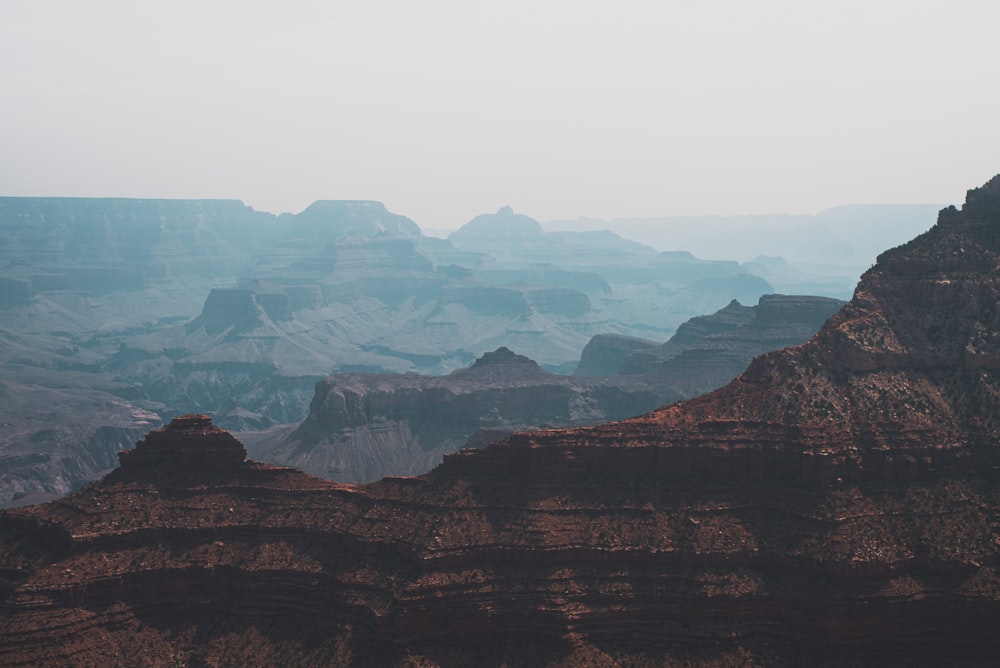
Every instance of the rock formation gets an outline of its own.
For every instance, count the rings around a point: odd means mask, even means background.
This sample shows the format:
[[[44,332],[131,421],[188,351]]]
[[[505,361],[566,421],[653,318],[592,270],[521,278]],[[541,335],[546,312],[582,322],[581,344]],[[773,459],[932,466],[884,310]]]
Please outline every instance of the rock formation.
[[[441,376],[347,373],[333,375],[317,383],[308,416],[293,432],[249,434],[248,446],[255,459],[290,466],[339,482],[367,482],[391,475],[411,475],[426,472],[441,461],[443,456],[471,444],[483,445],[513,432],[542,427],[585,425],[636,415],[683,396],[675,394],[667,382],[655,387],[641,378],[584,378],[553,374],[540,368],[535,361],[503,347],[482,356],[469,367]]]
[[[659,381],[671,379],[676,387],[685,387],[684,396],[689,397],[714,389],[735,377],[757,355],[804,342],[831,316],[846,303],[833,298],[769,294],[761,296],[756,306],[747,307],[734,300],[714,314],[694,317],[679,326],[673,337],[663,344],[641,339],[611,335],[601,335],[593,338],[584,349],[575,375],[649,374]],[[709,377],[722,379],[710,382]]]
[[[660,249],[685,249],[700,257],[720,257],[750,260],[743,265],[752,273],[766,279],[779,292],[849,298],[861,272],[870,267],[879,253],[885,249],[902,243],[932,226],[941,206],[937,204],[871,204],[833,207],[813,215],[776,214],[721,216],[679,216],[648,218],[619,218],[612,220],[581,219],[546,222],[544,229],[554,231],[613,229],[627,238]]]
[[[184,473],[206,476],[235,469],[246,460],[246,451],[243,445],[227,431],[213,425],[210,416],[191,414],[174,418],[168,425],[151,432],[131,450],[124,450],[119,453],[120,468],[124,473],[147,472],[173,480]]]
[[[334,372],[445,374],[468,365],[481,353],[505,345],[533,358],[549,371],[570,372],[587,341],[596,333],[666,337],[685,319],[748,293],[753,300],[770,288],[733,263],[685,262],[694,271],[725,275],[722,286],[691,286],[682,273],[658,274],[664,263],[654,250],[607,232],[547,234],[533,220],[509,212],[478,218],[465,235],[500,256],[422,236],[414,221],[390,212],[379,202],[320,200],[299,214],[271,215],[235,201],[0,197],[0,368],[3,382],[31,397],[52,396],[53,411],[22,410],[0,403],[0,505],[62,494],[100,476],[115,463],[115,451],[152,426],[176,414],[204,413],[231,430],[260,430],[304,420],[316,382]],[[490,227],[509,218],[522,221],[523,233],[497,239]]]
[[[600,334],[591,338],[581,353],[581,357],[573,373],[580,376],[611,376],[621,374],[623,365],[627,359],[642,359],[646,361],[645,369],[635,373],[646,371],[658,361],[656,353],[661,343],[646,339],[613,334]]]
[[[92,481],[117,465],[117,452],[162,421],[144,402],[135,401],[134,389],[113,380],[109,375],[72,369],[54,370],[26,365],[18,360],[23,357],[32,359],[36,364],[57,361],[59,356],[48,357],[49,351],[18,343],[17,338],[0,328],[0,355],[3,365],[0,385],[0,507],[40,502],[62,496]]]
[[[1000,272],[1000,181],[999,177],[969,194],[963,210],[945,209],[933,230],[884,254],[863,278],[852,301],[805,344],[761,356],[735,381],[713,393],[633,419],[586,428],[524,433],[485,448],[455,453],[430,474],[351,487],[233,457],[211,476],[153,475],[154,459],[136,460],[64,500],[0,514],[0,661],[5,665],[605,665],[992,665],[1000,654],[1000,507]],[[157,448],[182,452],[205,426],[167,429],[154,439]]]
[[[293,467],[340,482],[368,482],[390,475],[412,475],[425,472],[462,446],[480,446],[513,432],[542,427],[565,427],[633,417],[669,402],[698,396],[730,381],[759,354],[805,341],[844,303],[834,299],[766,294],[755,307],[744,307],[735,301],[712,316],[699,316],[684,323],[666,344],[612,335],[596,336],[584,350],[579,367],[605,374],[564,376],[543,371],[535,362],[504,347],[483,356],[469,368],[438,377],[409,374],[335,374],[318,383],[307,418],[296,430],[281,429],[247,435],[255,459]]]

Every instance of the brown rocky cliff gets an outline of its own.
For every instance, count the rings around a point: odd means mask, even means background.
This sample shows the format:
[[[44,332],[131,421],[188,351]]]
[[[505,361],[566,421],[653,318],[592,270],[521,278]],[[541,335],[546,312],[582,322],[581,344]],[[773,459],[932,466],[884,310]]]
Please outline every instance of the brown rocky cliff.
[[[717,665],[994,665],[1000,652],[1000,493],[997,421],[1000,411],[997,305],[1000,301],[1000,177],[971,194],[963,211],[945,211],[933,231],[883,255],[863,279],[852,302],[807,343],[758,358],[736,381],[709,395],[637,418],[595,427],[519,434],[487,448],[456,453],[428,475],[351,487],[252,462],[232,463],[207,480],[168,475],[154,480],[123,468],[64,500],[0,515],[0,661],[6,665]]]
[[[174,418],[168,425],[151,432],[132,449],[119,452],[120,470],[126,474],[140,474],[151,473],[166,476],[170,479],[174,476],[185,473],[208,475],[214,472],[226,472],[237,467],[246,460],[246,451],[243,445],[227,431],[212,425],[211,418],[205,415],[191,414]]]

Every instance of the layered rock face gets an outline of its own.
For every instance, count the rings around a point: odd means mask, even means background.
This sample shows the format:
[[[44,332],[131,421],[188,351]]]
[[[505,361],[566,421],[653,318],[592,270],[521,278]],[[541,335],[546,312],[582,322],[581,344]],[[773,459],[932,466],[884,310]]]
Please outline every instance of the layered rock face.
[[[174,476],[188,472],[201,475],[223,472],[236,468],[246,460],[246,451],[243,445],[228,432],[213,425],[210,416],[191,414],[174,418],[169,424],[146,435],[145,439],[139,441],[134,449],[121,451],[119,455],[120,468],[127,473],[138,472],[149,472]]]
[[[735,377],[757,355],[804,342],[818,330],[824,322],[846,303],[840,300],[822,297],[769,294],[761,296],[756,306],[747,307],[734,300],[714,314],[695,317],[681,324],[674,335],[666,343],[658,344],[647,340],[611,335],[600,335],[592,339],[584,349],[574,374],[585,375],[649,374],[656,379],[672,379],[674,386],[690,388],[681,393],[687,398],[716,388]]]
[[[256,211],[236,200],[155,200],[96,198],[27,198],[5,197],[0,198],[0,273],[27,279],[36,290],[85,290],[92,294],[104,294],[124,289],[137,290],[190,277],[227,279],[240,274],[258,249],[277,238],[279,230],[273,215]],[[159,307],[174,307],[167,299],[160,303],[147,304],[147,309]]]
[[[126,466],[60,502],[0,514],[0,662],[6,665],[605,665],[992,665],[1000,654],[1000,348],[1000,176],[969,195],[963,210],[944,210],[932,231],[884,254],[860,282],[853,300],[805,344],[761,356],[732,383],[708,395],[628,420],[593,427],[519,434],[483,449],[458,452],[429,474],[357,486],[328,482],[292,470],[234,461],[209,481],[169,475],[158,479]]]
[[[282,428],[247,435],[255,459],[290,466],[340,482],[368,482],[390,475],[421,474],[464,445],[478,447],[511,433],[535,428],[579,426],[639,415],[669,402],[694,397],[722,386],[738,374],[759,354],[805,341],[844,303],[834,299],[766,294],[755,307],[744,307],[735,301],[714,315],[691,318],[666,345],[612,334],[595,337],[585,349],[575,376],[556,375],[542,370],[535,362],[504,347],[479,359],[469,368],[436,377],[407,374],[335,374],[318,383],[307,419],[294,431]]]
[[[251,436],[250,447],[253,458],[296,467],[307,472],[341,482],[368,482],[389,475],[411,475],[427,471],[440,462],[443,456],[471,444],[481,445],[517,431],[546,426],[586,425],[639,414],[678,397],[667,384],[654,387],[640,378],[581,378],[548,373],[530,359],[502,347],[479,358],[472,366],[444,376],[432,376],[347,373],[330,376],[317,384],[308,417],[290,434]]]

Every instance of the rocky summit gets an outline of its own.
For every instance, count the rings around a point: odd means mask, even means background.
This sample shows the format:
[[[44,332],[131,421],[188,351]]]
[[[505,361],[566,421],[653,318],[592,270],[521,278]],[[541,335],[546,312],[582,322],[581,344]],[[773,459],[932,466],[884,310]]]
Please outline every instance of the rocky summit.
[[[930,232],[883,254],[858,285],[853,300],[805,344],[759,356],[735,381],[707,395],[631,419],[593,427],[520,433],[483,449],[460,451],[426,475],[351,486],[233,457],[217,476],[191,476],[199,461],[165,472],[155,458],[124,457],[128,464],[63,500],[0,514],[0,662],[4,665],[273,665],[498,666],[995,665],[1000,655],[1000,260],[1000,180],[999,176],[970,194],[963,209],[945,209]],[[160,431],[153,445],[181,453],[207,424]]]
[[[233,470],[246,459],[246,451],[242,444],[227,431],[212,425],[211,418],[205,415],[191,414],[175,418],[166,426],[151,432],[131,450],[119,452],[120,470],[127,472],[166,474],[173,480],[178,475],[190,474],[202,475]]]

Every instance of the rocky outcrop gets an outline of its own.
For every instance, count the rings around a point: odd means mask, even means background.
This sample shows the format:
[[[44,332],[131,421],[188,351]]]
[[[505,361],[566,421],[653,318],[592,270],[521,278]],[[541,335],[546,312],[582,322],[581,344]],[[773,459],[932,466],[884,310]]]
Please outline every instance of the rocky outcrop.
[[[499,270],[526,269],[530,267],[558,266],[564,269],[584,270],[595,267],[626,266],[637,262],[643,264],[657,255],[653,249],[623,238],[607,230],[580,233],[572,232],[545,232],[539,222],[525,215],[515,213],[508,205],[493,214],[478,215],[448,237],[454,246],[462,250],[488,255],[497,262]],[[552,285],[552,287],[569,287],[564,285]]]
[[[215,289],[210,292],[200,315],[189,323],[188,330],[193,331],[203,327],[209,335],[227,331],[238,332],[251,330],[263,325],[262,311],[252,290],[251,289]]]
[[[252,439],[251,454],[258,460],[297,467],[312,474],[343,482],[367,482],[389,475],[421,474],[441,462],[442,456],[469,445],[481,445],[516,431],[545,426],[583,425],[639,414],[678,397],[667,387],[653,387],[639,378],[585,379],[553,374],[542,369],[532,360],[503,347],[479,357],[472,366],[438,377],[409,374],[337,374],[317,383],[308,418],[292,433]]]
[[[690,397],[715,389],[735,377],[756,355],[804,342],[817,331],[824,322],[844,305],[843,301],[823,297],[776,295],[762,295],[756,306],[747,307],[734,300],[714,314],[692,318],[679,326],[674,336],[663,345],[643,339],[611,335],[598,335],[589,342],[574,373],[580,375],[648,374],[650,380],[657,383],[672,381],[682,396]]]
[[[282,430],[252,436],[252,456],[263,461],[299,467],[307,472],[342,482],[367,482],[389,475],[419,475],[441,461],[441,457],[464,446],[478,447],[516,431],[540,427],[566,427],[634,416],[671,401],[693,397],[728,383],[758,354],[804,341],[820,327],[822,316],[831,314],[843,304],[833,299],[769,295],[754,307],[743,307],[735,301],[715,314],[691,319],[665,346],[639,339],[609,335],[594,338],[585,350],[574,377],[544,372],[536,363],[503,347],[478,359],[471,367],[442,376],[336,374],[317,384],[308,417],[294,433]],[[620,370],[638,367],[638,373],[622,377]],[[589,377],[587,368],[598,373]]]
[[[761,356],[732,383],[708,395],[631,419],[592,427],[519,434],[480,450],[460,451],[424,477],[388,479],[365,486],[340,485],[292,471],[243,461],[209,482],[179,474],[148,478],[120,469],[60,502],[0,514],[0,660],[6,665],[332,664],[339,665],[990,665],[1000,654],[1000,533],[996,470],[1000,467],[1000,346],[997,304],[1000,300],[1000,177],[970,195],[963,211],[945,211],[935,229],[885,254],[860,282],[855,297],[807,343]]]
[[[406,238],[415,239],[421,236],[420,228],[407,217],[389,212],[381,202],[358,200],[319,200],[293,218],[287,240],[296,240],[300,243],[321,246],[348,237],[359,237],[366,238],[383,236],[387,238],[401,239]]]
[[[141,472],[171,477],[185,471],[199,475],[210,475],[235,469],[246,460],[246,451],[243,445],[228,432],[213,425],[210,416],[190,414],[175,418],[167,425],[146,435],[145,439],[139,441],[134,449],[121,451],[119,455],[120,469],[125,475]]]
[[[661,344],[647,339],[611,334],[600,334],[593,337],[583,349],[579,363],[573,373],[580,376],[610,376],[622,373],[622,366],[627,359],[636,359],[640,356],[648,361],[647,369],[656,363],[656,353]]]
[[[720,386],[734,377],[754,358],[764,353],[802,343],[814,334],[825,321],[841,309],[846,302],[832,298],[770,294],[761,296],[755,307],[744,307],[735,300],[715,314],[693,318],[681,326],[672,338],[653,351],[639,351],[627,357],[617,371],[626,374],[644,373],[659,377],[668,377],[689,388],[685,396],[693,396]],[[717,379],[714,385],[705,381],[708,375]]]
[[[725,307],[711,315],[697,316],[683,323],[668,343],[664,345],[665,350],[661,357],[668,358],[675,352],[679,352],[696,342],[713,335],[732,331],[740,327],[751,325],[756,318],[757,312],[753,306],[743,306],[739,301],[734,299]]]

